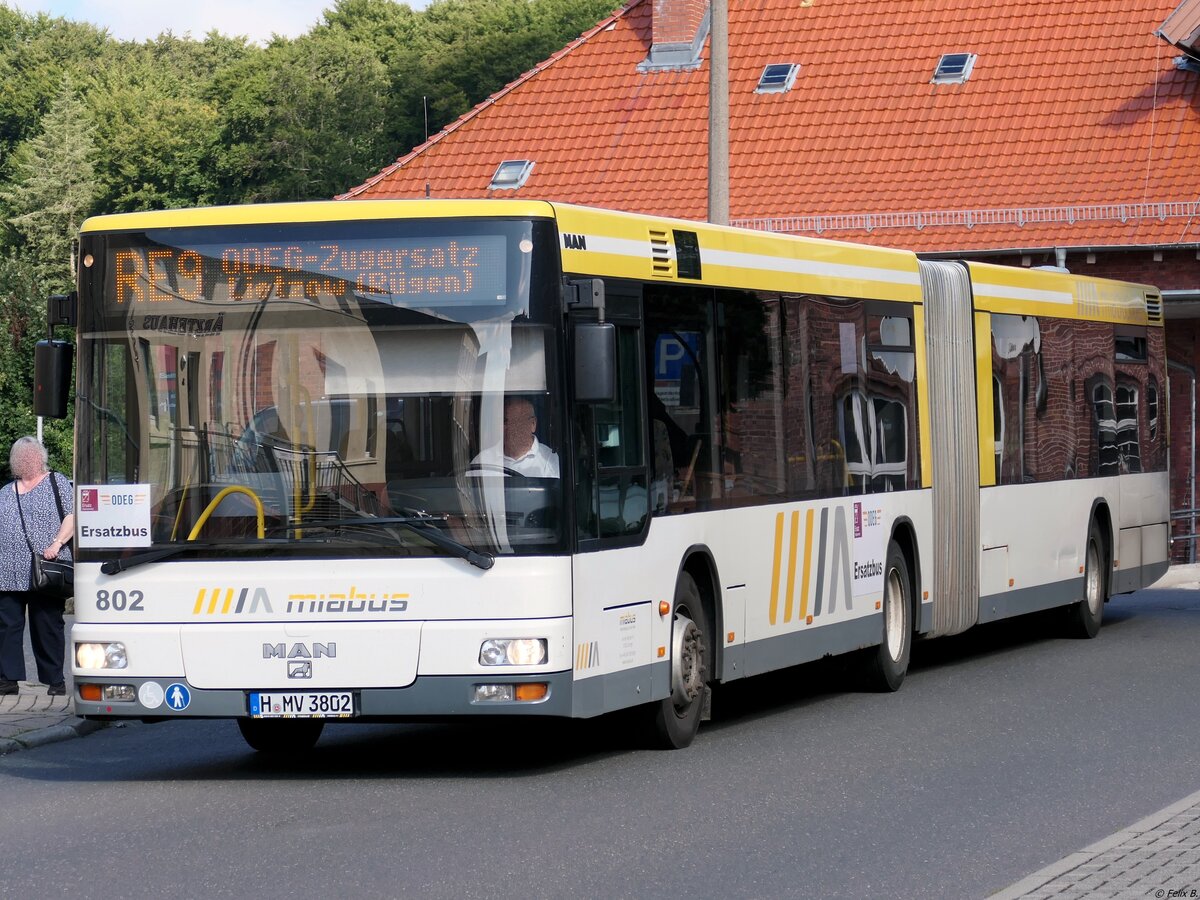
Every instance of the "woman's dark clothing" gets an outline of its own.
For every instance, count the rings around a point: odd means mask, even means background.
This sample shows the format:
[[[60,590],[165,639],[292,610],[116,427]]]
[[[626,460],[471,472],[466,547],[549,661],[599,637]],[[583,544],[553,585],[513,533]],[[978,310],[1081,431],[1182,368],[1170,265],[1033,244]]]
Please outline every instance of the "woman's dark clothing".
[[[23,681],[26,675],[23,641],[26,613],[28,609],[31,643],[39,681],[47,686],[64,683],[65,643],[64,600],[24,591],[20,592],[0,592],[0,680]]]
[[[26,675],[23,642],[26,613],[28,609],[31,641],[40,681],[50,686],[64,682],[65,640],[63,617],[65,601],[30,592],[31,544],[37,553],[42,553],[55,539],[61,521],[53,490],[56,482],[64,515],[72,514],[74,494],[70,480],[58,473],[51,473],[30,491],[21,495],[18,509],[14,483],[7,484],[0,491],[0,681],[23,681]],[[57,558],[64,561],[72,558],[69,548],[64,545]]]

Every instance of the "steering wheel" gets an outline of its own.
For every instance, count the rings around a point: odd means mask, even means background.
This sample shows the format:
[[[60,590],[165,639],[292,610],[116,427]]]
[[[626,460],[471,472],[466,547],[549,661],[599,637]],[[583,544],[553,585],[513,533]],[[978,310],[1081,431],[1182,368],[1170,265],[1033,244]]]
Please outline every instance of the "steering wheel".
[[[503,473],[506,477],[527,478],[528,476],[516,470],[506,466],[479,462],[472,462],[468,466],[466,471],[478,471],[499,472]]]

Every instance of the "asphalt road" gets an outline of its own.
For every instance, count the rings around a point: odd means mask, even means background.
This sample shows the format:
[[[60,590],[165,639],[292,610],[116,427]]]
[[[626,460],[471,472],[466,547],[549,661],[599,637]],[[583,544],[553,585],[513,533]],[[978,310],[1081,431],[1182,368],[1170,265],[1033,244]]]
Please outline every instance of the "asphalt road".
[[[0,758],[0,894],[16,897],[257,897],[332,896],[479,897],[982,897],[1200,788],[1200,653],[1200,591],[1160,590],[1113,600],[1097,641],[1058,640],[1049,617],[1032,617],[917,646],[908,681],[897,695],[875,695],[850,688],[844,665],[825,662],[746,682],[716,697],[716,716],[689,750],[671,753],[632,749],[622,724],[330,726],[312,756],[273,766],[246,750],[232,723],[180,722],[118,729]]]

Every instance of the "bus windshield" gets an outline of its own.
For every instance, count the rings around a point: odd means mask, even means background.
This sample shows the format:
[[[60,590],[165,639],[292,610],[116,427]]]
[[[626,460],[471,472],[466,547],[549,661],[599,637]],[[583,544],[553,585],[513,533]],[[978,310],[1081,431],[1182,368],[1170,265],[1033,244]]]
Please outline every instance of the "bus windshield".
[[[557,452],[563,447],[556,264],[550,223],[506,220],[387,220],[334,223],[175,228],[84,236],[81,247],[80,358],[77,476],[81,489],[118,485],[146,486],[150,534],[126,541],[119,529],[80,534],[80,559],[108,559],[173,545],[190,558],[237,555],[445,555],[453,544],[490,554],[545,553],[563,549],[562,496]]]

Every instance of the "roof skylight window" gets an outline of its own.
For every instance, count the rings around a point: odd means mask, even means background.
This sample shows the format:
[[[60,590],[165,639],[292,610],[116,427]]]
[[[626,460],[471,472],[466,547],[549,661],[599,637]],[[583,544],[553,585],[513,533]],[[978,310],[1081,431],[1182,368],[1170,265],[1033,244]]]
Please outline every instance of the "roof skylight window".
[[[756,93],[763,93],[786,92],[792,88],[800,68],[800,64],[769,64],[764,68],[756,89]]]
[[[530,160],[504,160],[497,168],[489,185],[489,190],[498,190],[505,189],[516,190],[524,184],[532,170],[534,162]]]
[[[949,53],[943,55],[939,61],[931,82],[936,84],[963,83],[969,78],[977,58],[977,54],[965,53]]]

